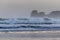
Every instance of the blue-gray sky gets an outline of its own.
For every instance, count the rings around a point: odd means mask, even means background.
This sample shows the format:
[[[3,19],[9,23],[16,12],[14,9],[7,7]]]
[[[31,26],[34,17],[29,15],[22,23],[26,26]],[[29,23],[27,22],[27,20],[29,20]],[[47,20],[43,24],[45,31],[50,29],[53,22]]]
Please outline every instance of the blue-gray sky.
[[[38,10],[39,12],[43,11],[47,13],[51,12],[52,11],[60,10],[60,0],[0,0],[0,17],[9,17],[7,18],[14,17],[12,18],[17,17],[15,18],[20,17],[29,17],[32,10]]]

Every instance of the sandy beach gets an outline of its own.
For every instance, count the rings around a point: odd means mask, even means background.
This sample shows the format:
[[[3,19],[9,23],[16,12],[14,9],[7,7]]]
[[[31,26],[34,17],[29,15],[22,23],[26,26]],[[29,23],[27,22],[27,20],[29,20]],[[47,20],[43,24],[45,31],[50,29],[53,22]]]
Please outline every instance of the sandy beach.
[[[0,32],[0,40],[60,40],[60,31],[23,31],[25,32],[21,31],[23,32]]]

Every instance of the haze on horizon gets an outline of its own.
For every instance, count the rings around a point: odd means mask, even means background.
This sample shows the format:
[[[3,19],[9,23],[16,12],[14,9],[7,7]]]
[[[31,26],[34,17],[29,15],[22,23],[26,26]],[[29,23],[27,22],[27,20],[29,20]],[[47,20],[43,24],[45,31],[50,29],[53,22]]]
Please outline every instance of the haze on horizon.
[[[43,12],[42,11],[46,13],[48,13],[52,11],[60,11],[60,0],[0,0],[0,17],[6,18],[5,17],[11,18],[15,18],[19,17],[17,18],[22,17],[29,17],[32,10],[38,10],[39,12]]]

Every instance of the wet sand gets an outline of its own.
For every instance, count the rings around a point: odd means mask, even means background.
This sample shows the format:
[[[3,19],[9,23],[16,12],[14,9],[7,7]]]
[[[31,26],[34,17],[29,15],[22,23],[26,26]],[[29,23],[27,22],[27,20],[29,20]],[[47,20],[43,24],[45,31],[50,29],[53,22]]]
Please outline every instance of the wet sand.
[[[37,38],[0,38],[0,40],[60,40],[60,38],[39,38],[41,39]]]
[[[60,40],[60,31],[40,31],[32,32],[34,31],[30,32],[29,31],[27,32],[0,32],[0,40]]]

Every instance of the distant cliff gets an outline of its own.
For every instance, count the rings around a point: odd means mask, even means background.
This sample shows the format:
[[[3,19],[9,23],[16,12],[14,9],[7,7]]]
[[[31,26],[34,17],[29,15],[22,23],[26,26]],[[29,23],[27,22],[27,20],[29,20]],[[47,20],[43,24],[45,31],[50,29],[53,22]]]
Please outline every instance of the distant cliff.
[[[47,14],[48,17],[53,18],[60,18],[60,11],[52,11],[48,16]]]
[[[33,10],[31,14],[31,17],[44,17],[45,16],[44,12],[38,12],[37,10]]]
[[[45,16],[45,12],[38,12],[37,10],[33,10],[31,13],[31,17],[44,17],[55,18],[60,18],[60,11],[52,11],[50,14],[46,15]]]

